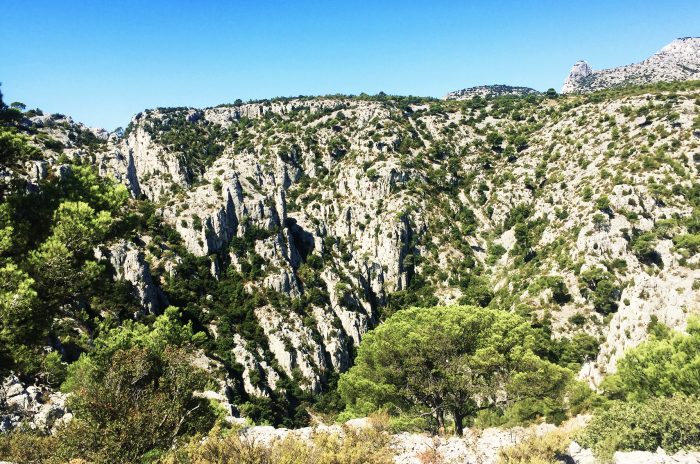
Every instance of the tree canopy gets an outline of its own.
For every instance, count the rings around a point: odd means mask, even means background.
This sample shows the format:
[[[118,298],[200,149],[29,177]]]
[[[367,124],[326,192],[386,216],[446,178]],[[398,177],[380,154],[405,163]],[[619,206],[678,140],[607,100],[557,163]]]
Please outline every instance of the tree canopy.
[[[13,372],[21,376],[33,375],[40,371],[46,354],[45,346],[59,347],[56,337],[67,353],[73,353],[74,360],[80,351],[87,348],[87,338],[80,335],[89,325],[89,320],[99,314],[112,313],[125,304],[130,305],[134,298],[128,290],[120,291],[105,265],[95,260],[94,248],[118,234],[118,229],[127,219],[128,191],[113,180],[99,177],[92,167],[73,165],[68,173],[61,178],[50,178],[43,182],[39,192],[16,193],[3,197],[3,185],[0,186],[0,277],[0,373]],[[70,317],[85,324],[79,332],[73,326],[52,323],[57,315]],[[20,146],[29,147],[23,138],[0,126],[0,153],[3,147],[3,134],[15,137]],[[73,345],[78,339],[82,348],[76,354]],[[109,298],[105,287],[113,289],[114,298]],[[91,304],[97,298],[99,305]]]
[[[513,313],[469,306],[413,308],[397,312],[375,330],[367,334],[360,346],[354,367],[340,377],[339,390],[352,414],[365,415],[385,407],[391,413],[403,413],[432,416],[439,428],[445,427],[445,416],[450,415],[454,421],[455,432],[461,435],[465,419],[473,419],[480,410],[509,411],[521,420],[549,414],[557,410],[562,402],[564,390],[571,378],[571,371],[539,358],[534,352],[536,335],[526,320]]]

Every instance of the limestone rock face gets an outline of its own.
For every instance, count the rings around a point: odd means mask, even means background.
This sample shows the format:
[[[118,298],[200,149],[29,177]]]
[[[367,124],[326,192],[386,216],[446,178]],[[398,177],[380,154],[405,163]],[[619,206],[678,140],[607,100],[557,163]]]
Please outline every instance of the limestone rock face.
[[[689,452],[681,451],[671,455],[667,454],[664,450],[660,449],[655,452],[641,451],[619,452],[615,452],[613,459],[613,464],[696,464],[700,462],[700,453],[696,452]]]
[[[323,347],[315,340],[311,327],[305,327],[298,315],[294,313],[283,315],[268,307],[256,309],[256,315],[268,340],[269,347],[280,366],[289,377],[293,377],[292,369],[297,368],[307,383],[303,386],[315,393],[319,393],[328,368],[325,360]]]
[[[123,181],[134,196],[144,196],[154,201],[170,199],[160,211],[163,219],[178,231],[188,251],[199,257],[221,253],[233,239],[242,240],[254,231],[265,231],[266,238],[257,239],[245,254],[229,253],[224,264],[221,257],[212,258],[212,273],[218,276],[227,264],[240,271],[246,260],[260,259],[265,276],[249,289],[264,288],[297,299],[307,292],[296,272],[309,256],[336,251],[323,244],[328,236],[351,243],[356,250],[337,262],[334,270],[325,270],[319,275],[330,300],[324,305],[315,305],[310,316],[316,321],[310,333],[302,321],[275,308],[257,311],[256,316],[268,339],[271,352],[279,367],[289,376],[297,368],[306,380],[305,387],[317,392],[330,370],[347,368],[349,361],[350,343],[359,344],[361,336],[376,323],[378,305],[385,301],[387,291],[406,289],[410,279],[403,263],[412,236],[425,230],[424,224],[410,225],[407,216],[396,222],[395,217],[404,200],[392,197],[376,216],[377,204],[392,196],[392,191],[410,178],[392,159],[376,169],[376,175],[369,179],[355,163],[339,163],[332,156],[340,156],[340,149],[317,162],[294,144],[287,149],[275,148],[264,158],[260,156],[258,146],[244,152],[230,146],[202,172],[197,183],[192,184],[182,158],[177,152],[157,142],[158,135],[150,127],[165,124],[174,117],[172,113],[155,111],[135,117],[129,134],[98,155],[101,169]],[[320,99],[285,103],[250,104],[237,107],[187,111],[182,114],[187,125],[212,125],[225,129],[245,118],[258,119],[304,111],[311,115],[328,113],[326,118],[342,112],[351,103]],[[314,178],[335,164],[340,171],[337,190],[347,201],[327,192],[320,201],[289,212],[288,191],[304,176]],[[250,378],[267,371],[263,364],[270,361],[255,355],[240,342],[233,353],[244,367],[243,383],[255,393],[265,394]],[[388,116],[387,111],[374,101],[351,106],[353,116],[363,128],[374,118]],[[362,136],[351,134],[344,152],[353,147],[368,157],[368,148]],[[338,128],[318,130],[323,143],[328,143]],[[147,282],[139,291],[146,302],[150,286]],[[286,336],[282,337],[276,331],[285,326]],[[174,189],[182,190],[173,199],[170,193]],[[386,147],[397,142],[387,139]],[[115,269],[125,263],[115,262]]]
[[[664,47],[658,52],[642,62],[614,68],[594,71],[585,61],[579,61],[574,66],[562,89],[562,93],[580,93],[629,84],[640,85],[658,82],[663,82],[700,79],[700,38],[694,37],[678,38]]]
[[[562,88],[562,93],[570,93],[575,91],[582,81],[589,77],[594,72],[590,66],[586,61],[580,60],[574,64],[574,65]]]
[[[114,148],[114,160],[111,171],[127,185],[135,196],[144,196],[152,200],[158,200],[172,185],[186,186],[188,182],[187,174],[182,165],[179,154],[165,150],[153,141],[152,137],[139,122],[142,117],[136,116],[134,120],[136,129],[119,142]]]
[[[275,389],[280,376],[273,370],[262,357],[260,352],[250,350],[246,341],[238,333],[234,337],[234,344],[233,353],[237,362],[243,366],[243,379],[245,391],[257,396],[269,396],[268,389]],[[251,379],[261,379],[262,383],[259,382],[254,384]]]

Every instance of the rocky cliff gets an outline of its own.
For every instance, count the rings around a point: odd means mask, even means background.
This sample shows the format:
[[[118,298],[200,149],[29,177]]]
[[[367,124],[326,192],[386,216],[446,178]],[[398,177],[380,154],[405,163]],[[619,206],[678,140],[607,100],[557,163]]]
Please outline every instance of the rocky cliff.
[[[273,395],[283,379],[294,379],[305,391],[319,393],[334,374],[347,368],[364,333],[393,311],[409,305],[463,302],[519,311],[551,329],[554,338],[573,340],[584,335],[596,342],[596,349],[575,362],[585,362],[579,375],[595,386],[626,349],[643,341],[649,325],[661,322],[680,330],[700,306],[700,257],[677,238],[691,233],[698,205],[700,93],[692,87],[673,92],[650,90],[605,98],[500,98],[453,100],[342,97],[278,100],[203,109],[184,108],[148,110],[136,116],[123,134],[92,134],[102,140],[88,151],[70,135],[88,129],[60,116],[33,118],[36,130],[64,143],[60,153],[45,149],[43,160],[27,166],[33,183],[79,161],[96,166],[102,175],[116,177],[137,198],[154,206],[157,219],[177,232],[179,243],[142,233],[130,240],[104,244],[96,255],[114,269],[114,279],[130,281],[145,314],[158,313],[169,303],[183,306],[217,344],[217,357],[233,359],[238,366],[225,387],[258,397]],[[173,283],[191,260],[206,264],[209,282],[185,301]],[[662,56],[683,56],[697,42],[685,40],[664,51]],[[234,300],[230,295],[234,283],[245,292]],[[591,76],[589,68],[579,64],[577,74]]]
[[[594,70],[584,61],[578,61],[573,67],[562,88],[562,93],[573,93],[588,92],[613,87],[627,85],[641,85],[659,82],[665,82],[700,79],[700,38],[692,37],[675,39],[658,52],[642,62],[605,70]]]

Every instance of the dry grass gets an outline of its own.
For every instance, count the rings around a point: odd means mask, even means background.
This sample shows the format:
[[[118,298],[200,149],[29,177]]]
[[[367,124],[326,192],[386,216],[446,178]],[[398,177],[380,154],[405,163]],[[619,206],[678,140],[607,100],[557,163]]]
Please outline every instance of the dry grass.
[[[281,440],[276,440],[269,444],[258,443],[235,432],[224,435],[212,433],[204,440],[194,440],[180,449],[171,453],[160,462],[164,464],[221,464],[226,463],[249,464],[391,464],[393,455],[389,447],[390,435],[377,425],[364,428],[343,428],[343,434],[316,433],[309,442],[291,434]]]
[[[563,453],[571,442],[571,437],[569,433],[561,431],[556,431],[540,436],[533,436],[513,446],[502,449],[499,453],[499,464],[555,464],[559,463],[556,457]]]

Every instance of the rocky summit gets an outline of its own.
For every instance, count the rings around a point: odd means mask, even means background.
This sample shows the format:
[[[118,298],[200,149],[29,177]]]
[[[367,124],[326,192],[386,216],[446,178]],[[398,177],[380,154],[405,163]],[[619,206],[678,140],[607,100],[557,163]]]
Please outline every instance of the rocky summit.
[[[561,90],[562,93],[577,93],[588,92],[617,86],[632,85],[641,85],[659,82],[667,82],[700,79],[700,38],[696,37],[677,38],[658,52],[642,62],[604,70],[593,70],[586,61],[578,61],[573,67]]]

